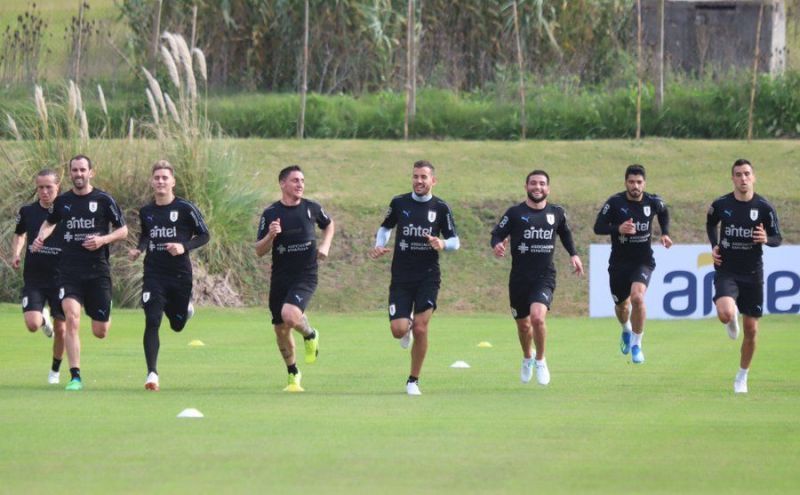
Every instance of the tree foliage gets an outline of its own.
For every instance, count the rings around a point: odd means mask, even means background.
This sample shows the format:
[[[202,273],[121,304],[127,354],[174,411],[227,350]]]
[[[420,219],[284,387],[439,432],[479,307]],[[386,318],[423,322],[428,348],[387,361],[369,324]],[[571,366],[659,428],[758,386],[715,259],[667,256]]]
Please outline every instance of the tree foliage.
[[[198,7],[196,29],[209,63],[209,77],[212,84],[267,90],[293,90],[297,88],[302,46],[303,3],[289,0],[173,0],[163,3],[160,28],[190,37],[193,5]],[[402,88],[405,59],[406,2],[402,0],[311,0],[309,89],[321,93],[396,90]],[[415,31],[418,41],[418,76],[420,84],[471,91],[504,79],[515,70],[511,18],[511,2],[507,0],[418,0]],[[567,0],[559,2],[540,0],[518,0],[526,71],[547,76],[574,76],[583,82],[594,83],[612,76],[620,54],[624,52],[630,20],[632,0]],[[135,51],[143,56],[150,53],[157,3],[145,0],[123,0],[121,4],[123,15],[131,29]]]

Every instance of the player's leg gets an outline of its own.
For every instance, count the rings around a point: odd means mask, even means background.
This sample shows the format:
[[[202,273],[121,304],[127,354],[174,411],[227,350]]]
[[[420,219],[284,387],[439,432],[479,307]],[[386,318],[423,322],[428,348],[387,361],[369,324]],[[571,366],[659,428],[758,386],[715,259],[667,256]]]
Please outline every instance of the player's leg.
[[[742,308],[743,318],[743,341],[741,346],[740,367],[734,382],[734,393],[747,393],[748,389],[747,381],[749,369],[755,352],[759,318],[762,316],[763,298],[763,277],[757,277],[752,284],[748,281],[739,281],[740,295],[736,302],[738,306]]]
[[[292,327],[284,322],[282,318],[282,311],[286,303],[288,292],[288,287],[280,284],[272,279],[269,296],[269,306],[272,319],[273,329],[276,336],[276,342],[277,346],[288,372],[288,384],[284,391],[303,391],[300,386],[301,374],[296,364],[295,349],[295,344],[292,332]]]
[[[388,309],[390,321],[390,329],[393,337],[400,340],[400,347],[407,350],[413,343],[414,338],[413,331],[413,298],[416,291],[406,287],[397,286],[392,284],[389,291],[389,300]]]
[[[145,384],[145,390],[159,391],[160,387],[157,365],[160,343],[159,331],[166,302],[165,289],[157,280],[147,278],[143,280],[142,299],[142,305],[145,316],[145,328],[143,338],[143,346],[147,369],[147,376]]]
[[[305,362],[309,364],[316,362],[319,350],[319,332],[310,325],[308,317],[305,311],[310,302],[316,287],[316,282],[298,283],[290,289],[281,310],[281,318],[284,323],[302,335],[305,354]]]
[[[163,300],[163,312],[167,317],[170,323],[170,328],[176,332],[181,332],[185,327],[190,317],[191,300],[192,292],[192,283],[174,280],[172,281],[161,280],[155,282],[160,286],[160,290]]]
[[[110,275],[106,274],[86,281],[84,304],[85,312],[92,320],[91,328],[94,336],[100,339],[107,337],[111,324],[112,296],[112,288]]]
[[[58,295],[58,288],[52,288],[45,291],[45,293],[53,320],[53,335],[54,339],[52,348],[53,354],[51,367],[48,377],[48,383],[53,384],[58,384],[60,380],[60,368],[65,350],[65,341],[66,325],[65,318]]]
[[[428,348],[428,330],[430,321],[435,307],[429,307],[425,311],[414,313],[414,322],[412,330],[414,336],[411,348],[411,360],[410,373],[407,381],[406,388],[408,395],[420,395],[419,383],[419,379]]]
[[[718,319],[724,324],[729,337],[735,340],[738,336],[739,330],[737,300],[739,297],[739,288],[733,275],[723,271],[717,270],[714,276],[714,301],[717,313]]]
[[[622,353],[626,355],[630,352],[632,332],[631,318],[630,295],[631,286],[630,279],[630,269],[625,267],[610,266],[608,271],[610,291],[614,302],[614,308],[615,314],[621,326],[620,343],[620,349]]]
[[[631,285],[631,293],[630,297],[631,305],[631,324],[632,330],[630,344],[630,349],[632,362],[636,364],[640,364],[644,362],[644,354],[642,348],[642,341],[646,316],[645,295],[647,287],[643,282],[633,282]]]
[[[523,355],[522,363],[520,369],[520,379],[522,383],[529,383],[533,375],[534,366],[533,351],[533,329],[530,318],[529,286],[525,285],[509,285],[509,300],[512,316],[515,321],[518,338]]]
[[[25,287],[22,293],[22,302],[23,314],[26,327],[32,333],[41,328],[43,335],[49,337],[53,337],[53,329],[51,317],[45,305],[46,301],[46,295],[44,290]]]
[[[81,303],[77,295],[73,294],[62,299],[61,305],[65,315],[65,333],[64,340],[65,348],[70,368],[70,373],[71,377],[70,382],[67,386],[69,390],[80,390],[82,386],[80,371],[80,353],[81,349],[79,332],[80,322]]]
[[[546,326],[546,318],[552,298],[555,281],[553,280],[552,285],[537,285],[532,293],[531,298],[533,302],[530,305],[530,318],[535,349],[535,362],[537,381],[540,385],[547,385],[550,381],[550,375],[545,356],[547,327]]]

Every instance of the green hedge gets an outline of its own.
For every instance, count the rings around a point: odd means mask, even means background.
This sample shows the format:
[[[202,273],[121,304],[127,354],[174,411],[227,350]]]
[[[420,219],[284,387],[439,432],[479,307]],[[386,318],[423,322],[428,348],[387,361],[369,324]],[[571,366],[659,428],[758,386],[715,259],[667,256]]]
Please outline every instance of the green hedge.
[[[677,81],[668,85],[663,110],[655,110],[653,88],[645,85],[643,97],[642,135],[683,138],[741,138],[746,136],[750,87],[746,77],[740,76],[718,81]],[[581,88],[553,84],[529,88],[527,98],[527,137],[535,139],[629,138],[635,135],[635,89]],[[416,119],[411,129],[412,136],[418,138],[482,140],[513,140],[519,138],[519,113],[513,90],[504,94],[458,94],[450,91],[427,89],[418,94]],[[398,139],[403,137],[405,94],[385,92],[357,97],[345,95],[325,96],[312,93],[307,99],[306,136],[316,138]],[[295,94],[272,94],[240,93],[211,96],[208,103],[208,117],[229,136],[283,138],[295,136],[300,98]],[[757,138],[792,137],[800,135],[800,73],[793,72],[779,78],[761,77],[757,94],[754,134]],[[109,119],[103,117],[97,100],[84,94],[92,134],[99,135],[106,126],[114,136],[127,135],[129,117],[143,123],[150,120],[149,112],[143,90],[141,95],[127,92],[109,96]],[[0,93],[0,110],[7,111],[17,118],[35,118],[32,99]],[[10,133],[3,122],[0,136],[8,138]]]

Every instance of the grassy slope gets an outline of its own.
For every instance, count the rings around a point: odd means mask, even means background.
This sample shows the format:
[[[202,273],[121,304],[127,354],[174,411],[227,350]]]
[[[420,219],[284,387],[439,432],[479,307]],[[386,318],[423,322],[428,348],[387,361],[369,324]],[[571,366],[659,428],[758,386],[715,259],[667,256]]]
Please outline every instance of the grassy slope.
[[[252,205],[252,216],[240,220],[252,226],[254,236],[257,219],[266,204],[279,198],[276,176],[281,167],[296,162],[306,169],[307,197],[320,201],[338,222],[330,261],[320,270],[321,282],[311,308],[328,311],[383,310],[389,281],[389,257],[374,263],[365,256],[392,195],[410,191],[411,163],[425,157],[436,165],[440,182],[434,191],[452,205],[463,244],[460,252],[442,255],[444,279],[439,306],[449,310],[507,312],[507,279],[510,262],[493,259],[488,244],[488,232],[507,207],[524,199],[523,180],[532,168],[543,167],[552,175],[551,200],[566,206],[579,250],[588,265],[588,244],[608,241],[591,233],[595,215],[607,197],[622,189],[624,166],[637,161],[649,167],[648,190],[661,194],[671,207],[673,241],[681,243],[705,242],[705,210],[714,198],[731,190],[729,166],[736,157],[746,156],[756,163],[757,189],[775,203],[781,217],[786,243],[797,243],[800,221],[800,152],[795,141],[699,141],[650,139],[642,141],[528,142],[523,143],[428,141],[419,142],[290,140],[235,140],[221,143],[235,154],[232,162],[218,164],[222,167],[234,167],[240,178],[261,191],[262,203]],[[139,143],[132,148],[124,142],[93,141],[88,151],[98,165],[98,185],[114,193],[115,185],[102,182],[115,157],[125,153],[141,163],[141,176],[158,154],[152,143]],[[558,286],[553,309],[559,315],[582,315],[587,313],[587,281],[570,275],[563,249],[557,249]],[[266,298],[266,274],[258,274],[264,281],[260,296]],[[123,204],[125,210],[140,206]]]
[[[648,189],[662,195],[670,205],[673,222],[673,239],[678,243],[705,242],[705,210],[715,197],[731,190],[729,166],[736,157],[749,156],[756,164],[759,181],[757,189],[775,203],[782,218],[787,242],[796,242],[798,231],[798,189],[800,185],[800,152],[793,141],[736,142],[728,141],[646,140],[639,144],[629,141],[547,142],[518,143],[425,141],[408,143],[364,141],[274,141],[250,140],[232,142],[242,161],[242,173],[265,190],[266,197],[278,197],[275,178],[281,165],[297,162],[307,168],[307,196],[321,201],[340,222],[329,270],[323,270],[318,302],[324,309],[348,308],[348,300],[356,299],[356,308],[382,308],[386,294],[371,289],[388,285],[387,269],[379,270],[362,255],[370,244],[391,196],[410,190],[410,170],[412,161],[425,157],[436,164],[440,182],[434,191],[452,205],[462,240],[462,250],[442,256],[445,275],[441,301],[448,307],[469,310],[505,311],[508,263],[493,259],[488,246],[488,232],[507,207],[524,199],[523,179],[532,168],[545,168],[552,175],[551,200],[566,206],[581,254],[586,256],[590,242],[606,242],[591,232],[596,213],[608,196],[622,189],[624,166],[635,161],[648,166]],[[559,283],[554,310],[562,313],[586,314],[587,282],[568,275],[566,258],[559,248]]]
[[[727,339],[720,325],[710,321],[652,322],[646,340],[647,364],[633,367],[616,349],[617,327],[610,320],[551,319],[548,357],[554,381],[547,389],[518,383],[518,346],[510,318],[441,314],[435,319],[421,398],[407,398],[402,391],[409,358],[389,336],[382,314],[337,316],[312,313],[312,319],[323,331],[320,363],[302,367],[306,394],[283,394],[284,375],[263,310],[201,310],[181,336],[162,329],[161,393],[143,392],[144,364],[141,349],[142,314],[138,311],[117,311],[109,340],[97,341],[84,325],[84,375],[88,389],[72,395],[45,384],[49,342],[24,330],[17,306],[0,306],[0,356],[5,372],[0,375],[0,493],[128,493],[303,492],[316,493],[508,493],[518,491],[604,493],[769,493],[790,491],[800,483],[797,416],[800,412],[795,317],[766,317],[748,397],[734,397],[730,389],[739,347]],[[175,414],[187,407],[199,408],[207,417],[201,420],[178,420]],[[461,358],[473,368],[453,371],[448,365]],[[187,347],[190,339],[203,339],[206,348]],[[492,350],[475,347],[483,339],[494,343]]]

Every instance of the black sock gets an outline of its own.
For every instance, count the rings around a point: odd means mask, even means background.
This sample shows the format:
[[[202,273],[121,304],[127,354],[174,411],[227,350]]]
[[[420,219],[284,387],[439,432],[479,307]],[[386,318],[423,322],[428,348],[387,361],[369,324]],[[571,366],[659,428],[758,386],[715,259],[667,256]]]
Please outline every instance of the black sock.
[[[303,336],[304,340],[313,340],[316,336],[316,332],[313,328],[308,336]]]
[[[148,371],[157,373],[157,362],[160,345],[159,334],[159,327],[146,326],[143,341],[145,355]]]
[[[60,366],[62,362],[62,359],[59,359],[53,358],[52,362],[51,369],[54,372],[59,372]]]
[[[74,379],[81,380],[80,369],[76,367],[72,368],[70,368],[70,371],[71,379]]]
[[[297,368],[296,364],[291,364],[293,365],[288,365],[287,368],[289,374],[297,375],[299,372],[298,368]]]
[[[419,378],[412,375],[409,375],[407,382],[408,383],[417,383]]]

